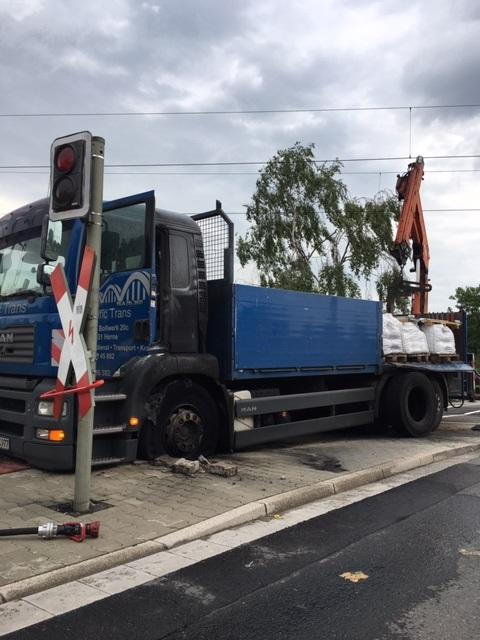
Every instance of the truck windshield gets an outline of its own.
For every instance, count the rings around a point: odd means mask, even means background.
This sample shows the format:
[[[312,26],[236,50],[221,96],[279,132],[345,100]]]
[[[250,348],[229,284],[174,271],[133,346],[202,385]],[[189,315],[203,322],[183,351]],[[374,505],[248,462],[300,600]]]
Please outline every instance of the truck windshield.
[[[43,260],[40,255],[41,239],[41,226],[7,237],[0,246],[0,299],[28,295],[40,296],[45,294],[43,286],[37,282],[37,267]],[[70,233],[69,229],[64,229],[61,242],[58,248],[58,257],[52,266],[60,262],[65,265],[65,259]]]

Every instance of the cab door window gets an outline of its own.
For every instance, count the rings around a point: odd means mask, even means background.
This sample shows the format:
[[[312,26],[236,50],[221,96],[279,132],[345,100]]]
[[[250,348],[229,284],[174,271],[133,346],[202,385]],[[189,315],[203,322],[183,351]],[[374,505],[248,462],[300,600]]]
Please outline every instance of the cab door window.
[[[141,269],[147,266],[146,239],[146,206],[144,202],[120,208],[104,211],[103,218],[102,249],[101,262],[101,280],[106,279],[110,274]]]
[[[172,289],[187,289],[190,284],[190,271],[188,245],[187,236],[173,232],[170,235],[170,282]]]

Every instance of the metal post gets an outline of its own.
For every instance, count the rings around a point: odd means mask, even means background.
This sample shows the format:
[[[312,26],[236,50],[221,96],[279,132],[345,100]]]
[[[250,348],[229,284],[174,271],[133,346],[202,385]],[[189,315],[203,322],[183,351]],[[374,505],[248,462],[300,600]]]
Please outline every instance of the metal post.
[[[89,376],[91,382],[95,382],[98,324],[101,242],[102,236],[103,185],[104,169],[104,152],[105,140],[100,137],[92,137],[91,211],[86,224],[86,244],[94,250],[96,258],[88,304],[84,334],[88,354]],[[75,490],[73,506],[74,511],[78,513],[87,513],[90,509],[90,495],[94,410],[94,402],[86,415],[78,421],[77,432],[75,481]]]

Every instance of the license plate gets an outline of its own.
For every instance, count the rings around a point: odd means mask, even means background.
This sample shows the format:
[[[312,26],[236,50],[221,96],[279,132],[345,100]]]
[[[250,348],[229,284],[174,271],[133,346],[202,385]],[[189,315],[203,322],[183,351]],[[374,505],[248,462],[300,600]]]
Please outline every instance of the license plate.
[[[9,438],[0,436],[0,450],[9,450],[10,448],[10,442]]]

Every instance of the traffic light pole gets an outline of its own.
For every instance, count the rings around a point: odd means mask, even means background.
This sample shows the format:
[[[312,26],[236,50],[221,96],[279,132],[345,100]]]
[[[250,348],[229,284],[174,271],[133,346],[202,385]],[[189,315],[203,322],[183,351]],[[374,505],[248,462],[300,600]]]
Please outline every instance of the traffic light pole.
[[[96,257],[91,287],[88,298],[84,335],[88,353],[89,377],[91,382],[95,382],[96,372],[97,338],[98,332],[100,267],[102,229],[103,189],[104,165],[104,152],[105,140],[100,137],[92,137],[91,201],[91,211],[87,219],[86,228],[86,245],[93,249]],[[94,401],[91,407],[85,415],[78,420],[77,435],[75,481],[75,488],[73,506],[73,510],[78,513],[87,513],[90,509],[90,496],[94,411]]]

